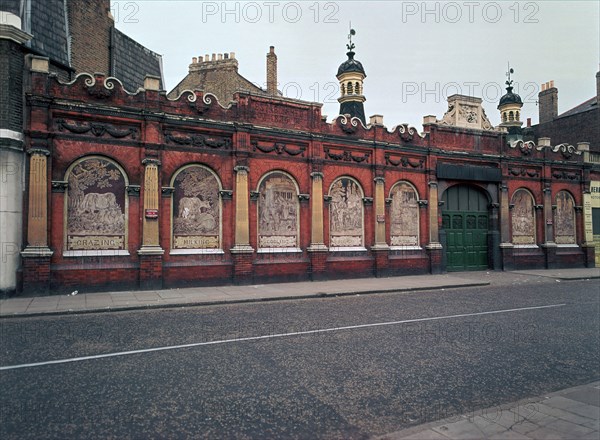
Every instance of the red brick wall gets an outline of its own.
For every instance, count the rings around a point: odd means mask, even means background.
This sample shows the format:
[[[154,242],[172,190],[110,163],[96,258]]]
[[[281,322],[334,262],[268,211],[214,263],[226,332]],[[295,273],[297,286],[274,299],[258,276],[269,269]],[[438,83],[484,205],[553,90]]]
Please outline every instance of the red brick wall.
[[[257,253],[257,201],[249,202],[250,242],[255,252],[233,255],[235,224],[235,165],[245,164],[249,169],[249,191],[256,191],[262,177],[274,170],[286,171],[297,182],[300,193],[313,196],[310,172],[323,172],[323,191],[326,196],[331,185],[338,177],[347,176],[357,180],[367,198],[374,198],[374,177],[383,175],[385,196],[389,197],[392,188],[398,181],[408,181],[415,187],[421,200],[429,200],[429,181],[435,178],[437,160],[491,167],[498,166],[498,159],[486,157],[482,153],[502,156],[504,178],[508,183],[509,199],[518,188],[528,188],[535,197],[536,204],[542,204],[543,181],[551,183],[553,199],[562,188],[573,194],[577,205],[581,205],[582,175],[581,156],[575,156],[567,163],[559,153],[535,151],[528,157],[516,149],[507,149],[502,135],[429,125],[427,136],[410,135],[410,130],[355,127],[341,119],[329,124],[321,121],[319,108],[311,104],[283,103],[271,104],[267,98],[238,95],[239,102],[227,110],[214,103],[205,103],[200,92],[190,101],[187,95],[174,102],[153,92],[128,95],[116,84],[113,89],[104,87],[104,77],[96,76],[94,86],[85,85],[83,78],[69,87],[40,74],[33,74],[33,93],[42,97],[72,100],[72,105],[32,106],[30,113],[31,136],[46,138],[51,149],[50,174],[52,181],[64,181],[68,166],[85,155],[102,155],[115,161],[124,169],[130,185],[142,185],[141,194],[128,194],[128,256],[83,258],[64,257],[62,251],[64,240],[64,194],[49,191],[49,245],[54,252],[49,273],[53,286],[64,289],[75,285],[94,290],[104,286],[136,288],[148,281],[159,281],[165,287],[286,280],[370,276],[384,272],[395,274],[425,273],[440,266],[442,251],[384,251],[376,255],[370,249],[375,240],[375,203],[364,205],[364,243],[367,250],[356,252],[307,252],[311,235],[311,200],[300,202],[300,252],[278,255]],[[218,176],[223,190],[234,190],[233,199],[222,199],[222,254],[171,255],[171,195],[161,196],[159,214],[159,242],[165,252],[163,256],[138,256],[142,242],[143,158],[159,158],[160,186],[169,188],[176,172],[186,165],[201,164],[210,168]],[[135,130],[137,135],[120,137],[96,132],[76,133],[60,126],[59,119],[75,120],[82,125],[91,123]],[[420,244],[424,249],[429,242],[429,208],[419,208]],[[557,264],[578,265],[582,260],[582,252],[561,252],[556,257]],[[523,255],[516,253],[515,265],[544,263],[543,254]],[[329,205],[324,203],[324,242],[329,245]],[[191,139],[229,139],[224,145],[194,144]],[[543,217],[538,210],[537,241],[543,243]],[[290,121],[286,127],[279,115],[288,106]],[[23,281],[32,280],[31,267],[24,265]],[[151,117],[148,112],[175,114],[177,118]],[[552,174],[559,171],[580,176],[575,180]],[[387,208],[386,238],[389,243],[389,208]],[[166,135],[174,133],[181,138],[179,144]],[[579,215],[577,227],[581,231],[583,226]],[[85,107],[77,108],[79,102],[87,103]],[[485,183],[471,182],[484,187]]]

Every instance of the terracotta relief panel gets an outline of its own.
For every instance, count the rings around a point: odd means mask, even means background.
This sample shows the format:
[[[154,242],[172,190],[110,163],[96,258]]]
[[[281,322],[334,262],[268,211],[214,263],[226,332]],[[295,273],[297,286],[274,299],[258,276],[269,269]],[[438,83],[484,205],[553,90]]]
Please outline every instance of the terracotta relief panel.
[[[300,245],[298,239],[299,233],[299,221],[297,189],[291,178],[284,174],[275,172],[269,175],[261,182],[258,193],[258,248],[296,248]]]
[[[394,186],[391,193],[391,221],[390,242],[391,246],[417,246],[419,243],[419,215],[418,198],[416,193],[411,185],[407,183],[401,183]]]
[[[87,250],[125,250],[127,245],[126,240],[126,216],[125,179],[119,168],[111,161],[100,158],[90,158],[79,163],[69,172],[68,180],[66,246],[66,251]]]
[[[220,214],[219,183],[216,178],[208,169],[198,166],[193,166],[185,169],[178,174],[173,183],[174,190],[173,195],[173,236],[172,249],[220,249],[221,245],[220,234]]]
[[[555,235],[555,242],[558,244],[576,244],[575,216],[574,203],[572,196],[565,191],[561,191],[557,194],[556,201],[556,208],[554,213]]]
[[[354,247],[363,246],[363,210],[362,201],[363,195],[360,187],[354,180],[347,178],[342,178],[335,181],[331,188],[330,193],[331,200],[329,209],[330,213],[330,247]]]
[[[517,190],[513,196],[512,204],[513,206],[511,213],[512,217],[512,243],[519,245],[534,244],[536,243],[535,234],[535,215],[534,202],[532,197],[526,190]]]

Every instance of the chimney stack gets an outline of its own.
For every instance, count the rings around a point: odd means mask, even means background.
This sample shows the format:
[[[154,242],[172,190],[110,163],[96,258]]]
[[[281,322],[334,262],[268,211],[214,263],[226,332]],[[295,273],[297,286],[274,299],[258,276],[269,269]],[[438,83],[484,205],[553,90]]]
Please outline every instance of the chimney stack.
[[[274,46],[270,46],[270,50],[267,56],[267,93],[270,95],[275,96],[278,94],[277,87],[277,57],[274,50]]]
[[[554,81],[550,81],[542,84],[542,91],[538,94],[539,116],[539,124],[549,122],[558,116],[558,90],[554,86]]]

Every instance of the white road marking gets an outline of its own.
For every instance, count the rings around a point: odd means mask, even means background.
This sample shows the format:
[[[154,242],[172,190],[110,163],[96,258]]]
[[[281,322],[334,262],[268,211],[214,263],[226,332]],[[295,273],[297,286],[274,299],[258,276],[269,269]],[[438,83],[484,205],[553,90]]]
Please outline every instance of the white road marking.
[[[0,371],[12,370],[58,364],[62,364],[90,360],[162,351],[204,346],[217,345],[239,342],[260,340],[321,333],[375,327],[430,321],[495,314],[561,307],[566,305],[566,303],[549,305],[498,310],[472,313],[451,315],[384,322],[338,327],[311,330],[276,334],[211,341],[143,349],[94,355],[79,357],[24,364],[6,366],[0,367]]]

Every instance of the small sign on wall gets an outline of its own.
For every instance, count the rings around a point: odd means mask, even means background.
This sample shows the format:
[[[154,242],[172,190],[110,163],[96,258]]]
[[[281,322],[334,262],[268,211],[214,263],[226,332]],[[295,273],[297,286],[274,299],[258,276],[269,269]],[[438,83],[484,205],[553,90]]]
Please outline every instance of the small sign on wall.
[[[157,219],[158,217],[158,209],[146,209],[145,212],[145,217],[148,219]]]
[[[546,223],[547,225],[551,225],[553,224],[553,220],[552,219],[548,219],[547,221],[546,219]]]
[[[385,215],[381,214],[378,214],[377,217],[377,222],[380,223],[384,223],[385,221]]]

